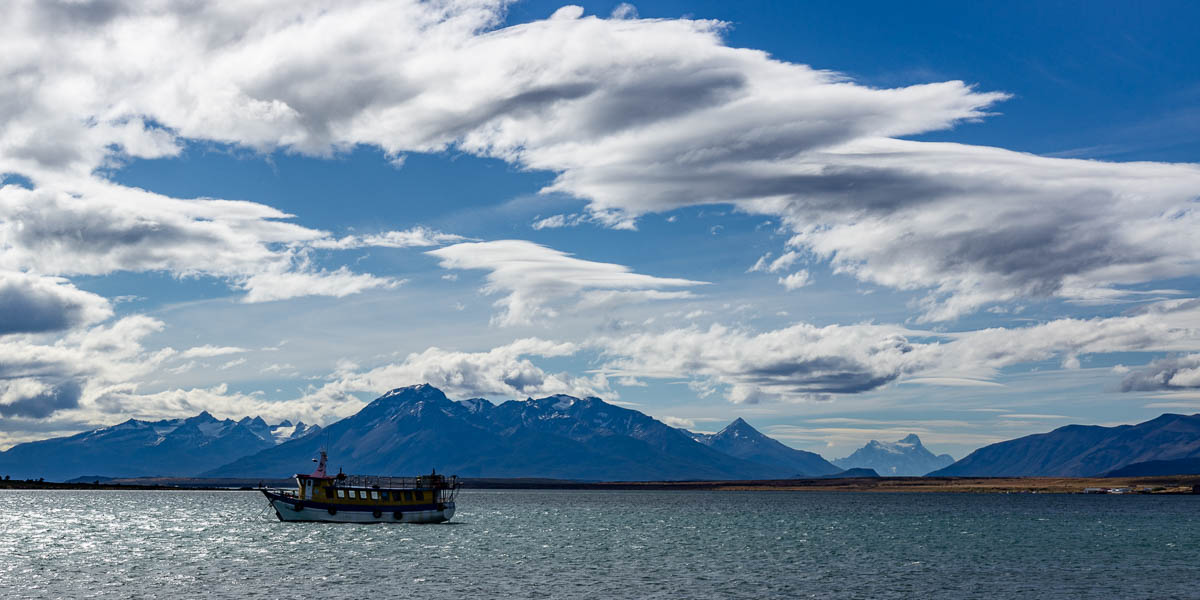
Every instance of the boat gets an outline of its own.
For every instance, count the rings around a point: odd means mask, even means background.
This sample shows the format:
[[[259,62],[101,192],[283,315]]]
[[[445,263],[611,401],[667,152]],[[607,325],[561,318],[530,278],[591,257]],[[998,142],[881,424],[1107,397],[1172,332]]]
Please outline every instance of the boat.
[[[438,523],[448,521],[455,515],[455,499],[459,485],[457,477],[439,475],[434,470],[431,474],[414,477],[394,477],[347,475],[339,471],[335,476],[326,473],[327,454],[322,449],[316,470],[309,474],[296,474],[297,487],[296,491],[261,489],[281,521],[310,521],[348,523]]]

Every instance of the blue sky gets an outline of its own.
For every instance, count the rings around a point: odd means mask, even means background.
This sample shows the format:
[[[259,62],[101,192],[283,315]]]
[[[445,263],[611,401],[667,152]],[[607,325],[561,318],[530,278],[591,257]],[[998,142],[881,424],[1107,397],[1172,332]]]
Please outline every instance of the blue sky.
[[[1188,3],[962,4],[686,2],[561,4],[480,0],[460,3],[264,3],[251,9],[221,4],[184,13],[136,3],[13,3],[4,9],[0,65],[11,82],[0,101],[0,446],[125,420],[210,413],[329,423],[393,387],[428,381],[455,397],[521,398],[556,393],[593,394],[693,430],[714,431],[738,416],[788,444],[837,459],[872,438],[892,440],[916,431],[931,448],[960,457],[980,445],[1071,423],[1123,423],[1200,409],[1200,241],[1194,240],[1200,186],[1196,8]]]

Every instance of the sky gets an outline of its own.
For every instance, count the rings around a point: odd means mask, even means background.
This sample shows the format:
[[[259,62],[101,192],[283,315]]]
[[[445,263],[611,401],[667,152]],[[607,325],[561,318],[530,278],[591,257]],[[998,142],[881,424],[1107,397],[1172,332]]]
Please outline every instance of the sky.
[[[455,398],[521,399],[556,394],[593,395],[696,431],[715,431],[739,416],[787,445],[839,459],[871,439],[894,440],[916,432],[930,449],[960,457],[983,445],[1072,423],[1117,424],[1200,410],[1200,40],[1192,30],[1200,8],[1187,2],[992,3],[522,2],[475,0],[362,2],[303,0],[224,3],[17,0],[0,5],[0,418],[0,447],[124,421],[211,414],[329,424],[393,387],[429,382]]]

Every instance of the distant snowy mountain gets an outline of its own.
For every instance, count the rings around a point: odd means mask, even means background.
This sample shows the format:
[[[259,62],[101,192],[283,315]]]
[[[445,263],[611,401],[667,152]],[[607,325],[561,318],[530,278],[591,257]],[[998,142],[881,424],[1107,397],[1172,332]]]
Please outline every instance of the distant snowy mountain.
[[[695,440],[725,454],[748,461],[782,469],[788,472],[788,477],[815,477],[836,473],[842,470],[817,454],[792,448],[781,443],[761,433],[741,418],[737,418],[717,434],[706,434],[686,432]]]
[[[454,402],[433,386],[419,385],[395,389],[374,400],[357,414],[327,426],[320,434],[292,441],[237,460],[207,473],[214,477],[285,477],[304,467],[323,445],[328,450],[331,466],[351,472],[402,475],[438,471],[470,477],[541,477],[586,480],[750,479],[788,477],[794,469],[740,459],[694,441],[688,435],[637,411],[609,404],[597,398],[579,398],[563,395],[494,404],[481,398]]]
[[[0,454],[0,474],[20,479],[42,477],[54,481],[84,476],[132,477],[141,476],[191,476],[252,453],[309,435],[319,430],[318,426],[287,422],[269,426],[261,417],[218,420],[205,411],[193,417],[156,421],[129,420],[119,424],[69,436],[19,444]]]
[[[834,464],[844,469],[861,468],[872,469],[882,476],[921,476],[954,463],[954,459],[949,454],[935,455],[924,447],[916,434],[911,434],[895,442],[883,442],[872,440],[849,456],[845,458],[834,460]]]

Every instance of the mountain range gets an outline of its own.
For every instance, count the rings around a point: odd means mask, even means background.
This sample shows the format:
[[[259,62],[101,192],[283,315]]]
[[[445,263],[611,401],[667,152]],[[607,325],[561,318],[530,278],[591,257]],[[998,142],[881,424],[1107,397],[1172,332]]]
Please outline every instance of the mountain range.
[[[1125,476],[1193,473],[1200,469],[1200,415],[1166,414],[1145,423],[1112,427],[1074,425],[987,446],[950,465],[952,457],[930,453],[915,434],[892,443],[873,440],[849,456],[830,463],[817,454],[791,448],[763,434],[739,418],[714,435],[673,428],[641,412],[590,398],[560,395],[495,404],[481,397],[455,402],[429,384],[394,389],[366,405],[360,412],[323,428],[288,421],[270,426],[261,417],[218,420],[206,412],[190,418],[155,421],[129,420],[123,423],[70,436],[19,444],[0,454],[0,475],[61,481],[83,477],[179,477],[278,478],[303,471],[322,447],[328,451],[332,467],[358,473],[406,475],[436,470],[468,477],[547,478],[614,481],[776,479],[840,476],[1025,476]]]
[[[267,478],[286,477],[303,470],[322,447],[329,452],[332,466],[359,473],[414,474],[435,469],[468,477],[533,477],[593,480],[765,479],[822,476],[842,471],[816,454],[793,449],[767,437],[739,418],[717,434],[697,434],[668,426],[640,412],[604,402],[598,398],[577,398],[561,395],[495,404],[481,397],[455,402],[430,385],[394,389],[368,404],[356,414],[322,428],[286,422],[270,427],[260,418],[218,421],[206,412],[187,419],[152,421],[133,420],[73,436],[20,444],[0,454],[0,473],[19,478],[43,477],[52,480],[153,476]]]
[[[1157,472],[1147,474],[1176,474],[1193,472],[1197,461],[1187,460],[1200,458],[1200,415],[1165,414],[1154,419],[1134,425],[1102,426],[1068,425],[1047,433],[1031,435],[982,447],[952,465],[928,474],[934,476],[1002,477],[1007,476],[1089,477],[1137,471],[1138,467],[1155,468]],[[1165,469],[1175,473],[1163,473]]]
[[[45,478],[49,480],[64,480],[81,476],[122,476],[126,477],[187,475],[202,472],[230,462],[242,456],[307,436],[320,430],[319,426],[287,421],[269,426],[261,417],[218,420],[205,411],[191,418],[153,421],[131,419],[119,424],[70,436],[19,444],[0,454],[0,473],[16,478]]]
[[[910,434],[895,442],[883,442],[872,440],[846,458],[834,460],[833,464],[840,469],[851,469],[858,468],[871,469],[883,476],[921,476],[932,471],[946,467],[954,463],[954,458],[947,454],[935,455],[923,446],[922,442],[916,434]]]
[[[813,454],[787,448],[769,455],[718,441],[715,445],[699,443],[690,435],[637,411],[610,404],[596,398],[579,398],[563,395],[494,404],[482,398],[454,402],[433,386],[421,385],[393,390],[375,400],[353,416],[328,426],[321,434],[273,447],[205,473],[213,477],[282,476],[293,473],[322,447],[327,448],[333,465],[351,472],[382,473],[420,473],[436,469],[468,477],[542,477],[583,480],[651,480],[779,478],[820,474],[837,469]],[[751,445],[769,446],[770,440],[743,422],[733,429],[742,432]],[[811,464],[818,472],[806,471]]]

